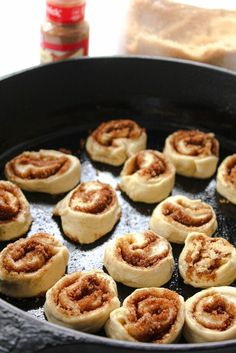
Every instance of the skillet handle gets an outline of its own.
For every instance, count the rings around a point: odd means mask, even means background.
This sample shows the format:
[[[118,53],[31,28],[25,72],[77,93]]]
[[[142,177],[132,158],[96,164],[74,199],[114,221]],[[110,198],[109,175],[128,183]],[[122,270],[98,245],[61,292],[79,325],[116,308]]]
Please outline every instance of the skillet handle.
[[[83,345],[87,345],[88,338],[82,333],[71,331],[65,331],[60,327],[40,321],[26,313],[0,299],[0,353],[33,353],[41,351],[46,352],[61,352],[65,353],[65,347],[63,350],[59,349],[61,346],[68,345],[72,345],[77,346],[77,350],[68,350],[72,352],[78,351],[78,346]],[[87,350],[82,349],[83,353]]]

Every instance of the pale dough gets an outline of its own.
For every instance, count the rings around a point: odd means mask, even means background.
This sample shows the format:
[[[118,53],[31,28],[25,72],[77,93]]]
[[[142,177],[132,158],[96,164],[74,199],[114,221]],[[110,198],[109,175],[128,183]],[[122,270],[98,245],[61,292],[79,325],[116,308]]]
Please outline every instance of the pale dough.
[[[110,314],[110,318],[105,325],[105,329],[107,336],[114,339],[131,341],[136,342],[165,343],[169,343],[176,342],[179,338],[184,322],[184,298],[175,292],[164,288],[153,288],[144,288],[135,290],[132,294],[125,299],[122,307],[115,310]]]
[[[110,276],[99,270],[93,270],[89,271],[77,272],[65,276],[52,287],[46,294],[46,300],[44,308],[47,319],[53,323],[81,331],[94,333],[98,331],[102,328],[109,317],[110,312],[119,307],[120,303],[117,294],[117,289],[115,281]]]
[[[171,242],[183,244],[188,234],[192,232],[200,232],[210,236],[214,233],[217,228],[217,222],[215,213],[213,209],[209,204],[197,199],[193,200],[181,195],[172,196],[161,202],[153,211],[150,221],[150,228]]]
[[[53,211],[53,215],[57,216],[61,216],[62,226],[65,235],[74,241],[83,244],[92,243],[102,236],[110,232],[120,217],[121,211],[117,198],[116,193],[110,185],[102,183],[98,181],[91,181],[82,183],[68,194],[67,196],[56,205]]]
[[[220,194],[231,202],[231,203],[236,204],[236,153],[225,158],[221,164],[218,169],[216,181],[216,188],[219,194]]]
[[[185,337],[188,342],[198,343],[207,342],[212,342],[235,339],[236,335],[236,288],[228,286],[221,287],[214,287],[200,291],[185,302],[185,324],[183,332]]]
[[[113,279],[126,285],[134,288],[151,287],[159,287],[169,281],[172,275],[174,268],[174,261],[171,247],[168,241],[164,238],[151,231],[143,231],[126,234],[109,242],[105,249],[104,260],[104,265]]]
[[[114,120],[102,123],[96,130],[95,129],[92,133],[88,138],[86,144],[86,148],[92,160],[101,162],[115,166],[122,165],[125,161],[128,158],[135,153],[146,148],[147,138],[145,130],[132,120],[124,119]]]
[[[54,150],[41,150],[37,152],[33,151],[26,151],[19,155],[7,163],[5,167],[5,174],[8,179],[18,185],[23,190],[35,192],[42,192],[52,194],[60,194],[69,191],[77,185],[80,179],[80,170],[81,168],[79,159],[77,157]]]
[[[219,143],[213,133],[205,133],[198,130],[179,130],[168,136],[165,143],[164,154],[168,156],[171,162],[175,165],[176,173],[185,176],[203,179],[211,177],[215,172],[217,167],[219,150]]]
[[[202,233],[190,233],[185,241],[185,245],[179,257],[179,271],[184,280],[185,283],[200,288],[204,288],[227,285],[231,284],[236,278],[236,249],[226,239],[218,237],[216,238],[211,238]]]
[[[6,181],[0,181],[0,241],[10,240],[18,237],[26,233],[31,225],[32,219],[30,212],[30,206],[24,195],[18,186],[10,182]]]
[[[144,150],[137,153],[129,158],[126,162],[121,173],[121,177],[120,188],[134,201],[153,203],[159,202],[166,198],[171,192],[175,182],[175,166],[161,153],[154,150]]]
[[[8,245],[0,254],[0,292],[8,296],[22,298],[38,296],[43,294],[59,280],[64,275],[69,257],[69,252],[67,248],[61,244],[61,242],[52,235],[45,233],[37,233],[27,238],[18,240],[14,243]]]

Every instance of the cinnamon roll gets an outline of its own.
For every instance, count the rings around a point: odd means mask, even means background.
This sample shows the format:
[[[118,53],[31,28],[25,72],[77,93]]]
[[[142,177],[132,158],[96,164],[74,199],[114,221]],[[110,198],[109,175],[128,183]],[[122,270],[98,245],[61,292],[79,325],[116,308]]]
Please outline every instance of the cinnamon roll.
[[[205,133],[198,130],[180,130],[170,135],[166,140],[164,152],[169,158],[171,162],[175,165],[177,173],[184,176],[198,178],[202,179],[211,177],[215,173],[218,161],[219,149],[219,143],[213,133]]]
[[[38,296],[43,294],[59,280],[64,275],[69,257],[69,253],[66,247],[62,245],[60,241],[53,236],[46,233],[38,233],[27,238],[18,240],[14,243],[8,245],[0,254],[0,292],[8,296],[21,298],[28,297]]]
[[[224,159],[218,169],[216,181],[216,188],[219,194],[220,194],[229,200],[231,203],[236,204],[236,154],[233,154]]]
[[[211,238],[202,233],[190,233],[185,241],[185,245],[179,257],[179,269],[180,273],[183,278],[185,283],[194,286],[194,287],[205,288],[216,286],[229,285],[236,279],[236,249],[225,239],[220,237],[216,238]]]
[[[121,180],[120,187],[133,201],[137,201],[151,203],[159,202],[167,197],[170,193],[174,185],[175,179],[175,167],[162,153],[152,150],[145,150],[136,153],[127,160],[121,173]]]
[[[125,119],[121,119],[119,120],[113,120],[103,123],[95,130],[92,133],[88,138],[86,144],[86,148],[92,160],[101,162],[116,166],[122,165],[126,159],[135,153],[146,148],[147,137],[145,129],[141,128],[138,124],[131,120]]]
[[[227,286],[221,287],[214,287],[200,291],[185,302],[185,326],[183,332],[185,337],[188,342],[198,343],[205,342],[222,341],[236,338],[236,288]]]
[[[149,287],[157,287],[161,286],[170,280],[172,274],[174,269],[174,261],[171,247],[168,241],[152,231],[142,231],[144,232],[126,234],[123,236],[110,241],[105,250],[104,265],[113,279],[126,285],[134,288]]]
[[[0,181],[0,241],[8,240],[19,237],[27,232],[30,226],[32,221],[30,212],[30,208],[29,204],[19,187],[10,182],[6,181]]]
[[[77,272],[65,276],[56,283],[46,294],[46,300],[44,308],[47,319],[51,322],[81,331],[93,333],[98,331],[102,328],[109,317],[110,312],[119,307],[120,303],[117,294],[117,288],[115,282],[110,276],[99,270],[95,270],[91,271]]]
[[[156,343],[171,343],[177,341],[181,333],[184,322],[184,301],[183,297],[172,291],[164,288],[156,288],[144,288],[135,290],[132,294],[125,299],[122,307],[115,310],[110,314],[110,318],[105,325],[105,329],[107,336],[116,339],[121,340]]]
[[[80,176],[80,162],[77,157],[53,150],[41,150],[37,152],[24,152],[8,162],[5,167],[5,174],[8,179],[18,185],[22,189],[28,191],[49,193],[50,194],[57,194],[66,192],[72,189],[79,182]]]
[[[172,196],[161,202],[153,211],[150,221],[150,229],[151,229],[167,239],[171,242],[183,244],[188,234],[192,232],[197,232],[204,233],[210,237],[215,231],[217,227],[217,222],[215,213],[210,205],[200,200],[193,200],[181,195]]]
[[[98,181],[91,181],[82,183],[68,194],[67,196],[56,205],[53,211],[53,215],[57,216],[61,216],[62,226],[65,235],[76,242],[87,244],[96,241],[97,239],[111,231],[121,214],[121,210],[117,198],[116,193],[110,185],[102,183]]]

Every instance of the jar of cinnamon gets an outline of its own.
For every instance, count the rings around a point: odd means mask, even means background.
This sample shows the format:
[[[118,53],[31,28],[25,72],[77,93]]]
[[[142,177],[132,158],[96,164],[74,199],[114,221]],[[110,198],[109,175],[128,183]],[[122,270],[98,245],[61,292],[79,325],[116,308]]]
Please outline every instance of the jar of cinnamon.
[[[41,63],[55,62],[55,61],[81,57],[88,55],[89,29],[88,23],[84,20],[85,8],[85,0],[46,0],[46,20],[41,27]]]

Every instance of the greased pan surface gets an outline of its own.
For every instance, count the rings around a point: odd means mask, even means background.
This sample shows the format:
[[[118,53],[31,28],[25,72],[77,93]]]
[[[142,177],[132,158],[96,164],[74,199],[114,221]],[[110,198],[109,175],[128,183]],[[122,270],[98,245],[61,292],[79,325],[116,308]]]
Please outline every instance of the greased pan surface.
[[[210,67],[176,61],[140,58],[103,58],[101,59],[86,59],[61,63],[33,69],[4,80],[0,84],[1,118],[0,141],[0,172],[3,179],[3,168],[6,161],[25,150],[36,150],[40,148],[67,149],[80,158],[82,163],[82,181],[97,179],[117,186],[121,169],[90,161],[84,149],[84,142],[90,130],[95,128],[101,121],[119,118],[131,118],[147,129],[148,147],[162,151],[167,134],[181,128],[198,128],[204,131],[214,131],[220,142],[220,161],[227,155],[236,152],[236,76],[232,73]],[[0,352],[38,351],[43,348],[49,351],[59,352],[66,343],[72,353],[80,349],[86,352],[140,351],[146,349],[158,352],[171,351],[183,352],[193,349],[197,352],[213,350],[233,352],[236,348],[236,341],[201,345],[190,345],[181,340],[179,344],[170,345],[136,344],[114,341],[103,337],[103,331],[96,335],[85,334],[65,329],[46,323],[43,311],[44,298],[14,300],[2,296],[0,318]],[[60,220],[51,217],[52,206],[63,197],[40,194],[25,193],[31,205],[33,223],[28,235],[41,231],[52,233],[64,241],[70,252],[68,273],[80,270],[104,267],[102,263],[104,248],[108,240],[129,231],[144,229],[148,227],[150,216],[155,206],[132,202],[122,193],[118,191],[119,200],[122,207],[122,216],[120,221],[111,233],[90,245],[76,245],[63,236]],[[182,194],[194,198],[200,198],[212,205],[217,215],[218,229],[215,235],[224,237],[236,246],[236,206],[219,202],[222,198],[215,192],[215,176],[206,180],[198,180],[177,176],[173,195]],[[175,290],[186,298],[194,294],[197,290],[190,286],[184,285],[176,268],[171,280],[165,287]],[[122,300],[134,290],[118,284],[119,297]],[[173,244],[173,251],[176,263],[182,246]],[[30,314],[25,315],[14,306]],[[6,302],[15,305],[10,308]],[[6,243],[0,245],[2,250]]]

